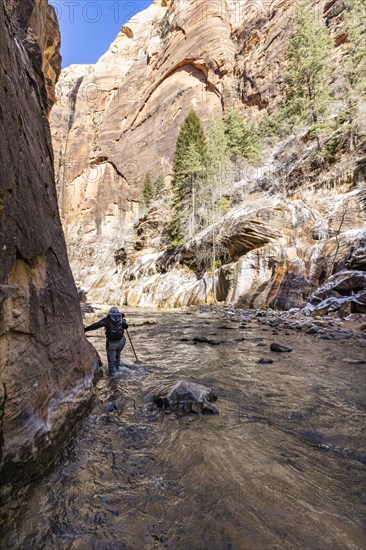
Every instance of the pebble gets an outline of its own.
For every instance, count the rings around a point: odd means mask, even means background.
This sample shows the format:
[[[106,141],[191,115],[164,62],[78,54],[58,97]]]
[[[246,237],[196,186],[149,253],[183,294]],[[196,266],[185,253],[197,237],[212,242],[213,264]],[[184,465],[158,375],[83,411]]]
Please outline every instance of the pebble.
[[[271,359],[266,358],[262,358],[258,360],[255,362],[258,364],[272,364],[274,361]]]
[[[118,408],[116,404],[117,403],[111,402],[107,402],[105,405],[108,412],[112,412]]]

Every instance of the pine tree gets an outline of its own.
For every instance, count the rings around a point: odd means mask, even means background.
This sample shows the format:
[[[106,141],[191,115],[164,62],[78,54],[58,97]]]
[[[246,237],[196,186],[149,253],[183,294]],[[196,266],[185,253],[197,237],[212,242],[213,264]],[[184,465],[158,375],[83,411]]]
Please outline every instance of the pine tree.
[[[335,152],[339,149],[346,146],[351,153],[357,144],[358,138],[365,130],[365,123],[364,106],[362,105],[366,99],[366,4],[365,0],[346,0],[345,29],[347,36],[346,52],[347,54],[344,61],[344,77],[343,98],[345,102],[344,110],[338,115],[338,119],[341,125],[338,139],[328,144],[327,150],[328,156],[334,156],[333,149]],[[343,123],[347,121],[346,125]]]
[[[158,197],[165,187],[165,180],[163,175],[160,175],[157,179],[155,183],[155,197]]]
[[[150,175],[151,174],[146,174],[144,182],[142,197],[141,202],[141,206],[144,208],[148,208],[154,198],[154,192],[152,182]]]
[[[226,178],[227,169],[230,162],[229,152],[227,138],[225,131],[225,125],[221,115],[215,115],[208,121],[208,125],[206,133],[207,137],[207,176],[206,187],[203,191],[201,200],[202,208],[206,210],[206,217],[209,216],[209,211],[213,209],[213,204],[221,197]]]
[[[238,109],[233,108],[224,116],[225,132],[227,139],[228,148],[232,158],[240,157],[242,153],[242,145],[245,129],[243,117]]]
[[[227,159],[229,154],[228,145],[228,137],[225,131],[226,129],[222,116],[216,115],[209,120],[207,130],[207,164],[209,173],[214,179],[221,173],[222,165]]]
[[[279,131],[278,122],[274,116],[270,117],[266,111],[259,124],[258,129],[258,134],[260,137],[264,137],[275,136],[278,132]]]
[[[302,122],[315,124],[328,114],[332,98],[332,94],[329,83],[333,72],[330,55],[333,45],[332,39],[323,23],[316,21],[313,11],[307,0],[301,0],[296,7],[293,19],[294,25],[294,32],[288,43],[287,52],[288,64],[285,76],[287,86],[285,102],[282,112],[282,120],[287,120],[296,125]]]
[[[195,111],[192,110],[185,119],[179,134],[176,145],[176,149],[174,157],[172,186],[173,192],[173,216],[169,226],[170,242],[170,246],[177,247],[183,245],[187,237],[194,235],[196,224],[196,195],[199,188],[205,178],[205,174],[207,147],[205,135],[199,118]]]
[[[261,152],[259,140],[259,134],[257,126],[252,120],[246,124],[244,131],[242,150],[243,157],[247,159],[249,163],[254,165],[259,163],[261,156]]]
[[[234,160],[240,157],[247,159],[252,164],[256,164],[260,159],[260,148],[258,132],[256,125],[252,122],[245,124],[244,120],[239,110],[233,107],[224,117],[225,131],[228,147],[232,159]]]
[[[349,96],[357,95],[366,99],[366,4],[365,0],[346,0],[346,6],[347,10],[345,16],[346,30],[348,42],[347,45],[347,56],[345,61],[347,90]]]

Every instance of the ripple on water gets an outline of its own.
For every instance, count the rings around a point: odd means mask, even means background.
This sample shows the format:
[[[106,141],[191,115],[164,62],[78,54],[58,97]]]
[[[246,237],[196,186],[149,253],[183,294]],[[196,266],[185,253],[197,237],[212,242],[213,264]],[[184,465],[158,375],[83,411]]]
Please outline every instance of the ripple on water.
[[[365,400],[363,352],[353,341],[315,341],[311,335],[279,332],[276,336],[248,319],[244,325],[177,313],[148,312],[148,319],[157,322],[144,325],[141,310],[132,310],[127,317],[136,323],[130,331],[140,358],[148,365],[147,372],[136,371],[111,380],[104,378],[97,384],[95,406],[81,426],[71,449],[53,472],[30,491],[19,515],[4,533],[4,548],[21,549],[161,549],[211,548],[218,549],[303,549],[364,548],[363,514],[365,495],[363,478],[366,453],[362,431]],[[184,378],[213,387],[218,395],[219,417],[192,416],[179,418],[164,414],[151,405],[152,395]],[[275,357],[272,364],[256,364],[261,357],[273,357],[268,347],[275,340],[294,349],[291,353]],[[218,338],[220,345],[193,344],[194,337]],[[105,358],[104,336],[92,340]],[[124,356],[133,359],[127,343]]]

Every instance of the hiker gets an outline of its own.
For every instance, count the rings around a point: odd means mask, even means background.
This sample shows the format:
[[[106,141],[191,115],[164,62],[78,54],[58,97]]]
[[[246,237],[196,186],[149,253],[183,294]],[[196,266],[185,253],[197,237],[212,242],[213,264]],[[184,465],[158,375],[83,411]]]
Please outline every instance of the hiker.
[[[107,339],[106,342],[106,346],[109,370],[108,373],[111,377],[117,372],[120,367],[120,356],[126,342],[124,334],[124,329],[127,329],[128,327],[124,314],[119,312],[119,308],[112,307],[109,311],[108,315],[99,321],[84,328],[85,332],[104,327]]]

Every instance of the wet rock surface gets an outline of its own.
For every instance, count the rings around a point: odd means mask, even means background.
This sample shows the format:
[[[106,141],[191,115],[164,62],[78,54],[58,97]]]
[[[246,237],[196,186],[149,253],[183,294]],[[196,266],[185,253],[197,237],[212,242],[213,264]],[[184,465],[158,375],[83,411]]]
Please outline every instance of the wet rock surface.
[[[279,352],[283,353],[286,352],[290,352],[293,350],[289,347],[275,342],[270,345],[270,350],[274,352]]]
[[[176,384],[165,394],[160,394],[154,398],[154,403],[160,408],[170,411],[174,411],[186,414],[192,413],[213,414],[219,414],[219,410],[210,403],[217,401],[217,397],[212,389],[199,384],[186,381],[181,381]]]
[[[366,271],[348,271],[344,270],[332,276],[310,296],[308,302],[305,307],[304,311],[313,315],[326,315],[332,312],[336,312],[342,317],[352,313],[366,313]]]

